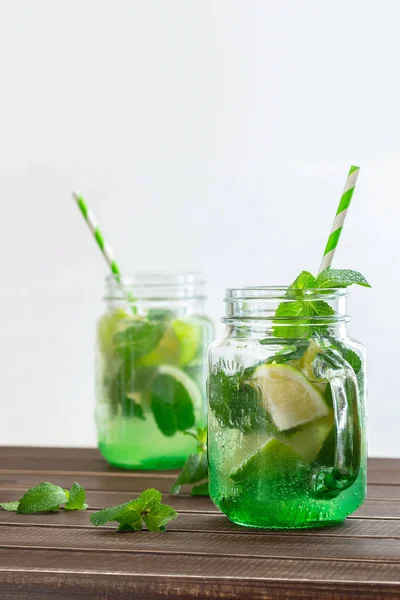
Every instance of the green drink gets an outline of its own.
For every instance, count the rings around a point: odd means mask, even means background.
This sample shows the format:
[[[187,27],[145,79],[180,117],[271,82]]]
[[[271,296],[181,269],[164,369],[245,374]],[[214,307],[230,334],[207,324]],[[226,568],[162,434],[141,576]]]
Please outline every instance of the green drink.
[[[202,315],[202,280],[193,275],[142,275],[121,284],[112,277],[108,277],[107,312],[99,321],[97,331],[97,397],[96,414],[99,448],[105,459],[112,465],[126,468],[165,469],[181,467],[187,457],[197,447],[194,439],[184,434],[185,430],[205,425],[205,381],[206,377],[205,354],[212,332],[210,321]],[[126,300],[128,296],[135,297],[134,312]]]
[[[345,311],[346,285],[353,283],[369,284],[355,272],[339,289],[318,288],[312,275],[304,273],[288,288],[246,288],[227,291],[226,335],[222,341],[212,344],[209,354],[210,372],[208,382],[209,408],[208,442],[210,495],[215,504],[233,521],[243,525],[278,529],[316,527],[335,524],[342,521],[359,507],[365,498],[366,484],[366,449],[364,411],[365,354],[362,346],[349,338],[346,331],[347,316]]]

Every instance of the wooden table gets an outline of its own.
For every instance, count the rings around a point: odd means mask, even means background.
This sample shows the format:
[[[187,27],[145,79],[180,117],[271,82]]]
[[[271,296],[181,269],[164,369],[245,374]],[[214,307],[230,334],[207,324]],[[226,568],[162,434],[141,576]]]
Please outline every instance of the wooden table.
[[[272,532],[243,528],[231,524],[214,506],[208,498],[192,498],[186,494],[163,498],[180,512],[179,518],[171,523],[166,534],[144,532],[117,534],[111,526],[97,529],[90,525],[88,512],[21,515],[0,511],[0,600],[71,599],[99,599],[204,598],[277,599],[400,598],[400,459],[369,459],[369,498],[360,510],[343,524],[334,528],[300,532]],[[47,480],[68,488],[76,479],[87,489],[90,511],[127,501],[151,485],[166,493],[175,474],[169,472],[132,472],[110,469],[94,449],[4,448],[0,449],[0,502],[18,499],[27,488]]]

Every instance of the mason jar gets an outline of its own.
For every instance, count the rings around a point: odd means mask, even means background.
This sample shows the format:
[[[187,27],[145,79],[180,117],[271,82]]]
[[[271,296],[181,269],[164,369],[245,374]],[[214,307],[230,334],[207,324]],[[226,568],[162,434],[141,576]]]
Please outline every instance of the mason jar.
[[[105,314],[98,320],[96,362],[96,420],[100,453],[112,465],[124,468],[151,469],[168,469],[181,467],[190,453],[196,450],[196,441],[184,431],[205,425],[206,417],[205,383],[206,379],[206,350],[212,336],[212,325],[204,313],[204,278],[197,274],[139,274],[127,279],[116,280],[112,275],[106,279]]]
[[[209,401],[208,440],[210,495],[216,506],[234,522],[242,525],[277,529],[317,527],[339,523],[358,508],[364,500],[366,491],[365,382],[365,352],[362,346],[347,335],[346,327],[349,317],[346,312],[347,289],[295,290],[279,287],[227,289],[226,298],[225,335],[223,339],[212,344],[209,351],[208,397]]]

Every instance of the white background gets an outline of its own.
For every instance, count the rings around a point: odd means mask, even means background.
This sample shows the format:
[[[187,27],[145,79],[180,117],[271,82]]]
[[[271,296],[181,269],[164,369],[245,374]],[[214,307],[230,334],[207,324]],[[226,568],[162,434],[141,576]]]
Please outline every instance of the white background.
[[[241,0],[68,0],[16,0],[0,4],[0,137],[1,351],[0,444],[94,445],[93,325],[102,310],[104,263],[71,198],[70,191],[80,186],[124,270],[203,270],[208,278],[211,316],[220,320],[224,287],[231,285],[289,283],[301,269],[317,270],[350,163],[361,165],[361,174],[333,266],[362,270],[374,288],[353,290],[350,308],[353,318],[351,333],[366,344],[369,355],[369,434],[371,455],[400,455],[399,347],[400,327],[397,307],[400,298],[399,243],[400,79],[398,75],[400,4],[389,0]]]

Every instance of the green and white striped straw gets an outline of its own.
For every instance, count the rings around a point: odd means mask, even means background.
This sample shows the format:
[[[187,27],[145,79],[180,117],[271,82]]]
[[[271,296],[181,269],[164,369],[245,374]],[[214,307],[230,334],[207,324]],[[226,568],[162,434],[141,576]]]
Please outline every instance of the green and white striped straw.
[[[335,252],[340,237],[347,211],[351,201],[359,173],[360,169],[358,166],[351,166],[348,175],[340,202],[328,240],[321,263],[319,272],[331,266],[331,265]]]
[[[104,257],[116,279],[118,282],[120,280],[121,272],[116,262],[112,251],[109,245],[105,242],[96,220],[93,214],[85,202],[79,190],[75,190],[72,195],[76,201],[78,206],[92,233]]]

